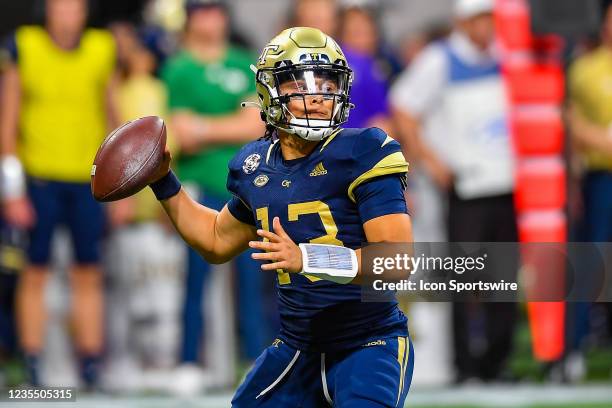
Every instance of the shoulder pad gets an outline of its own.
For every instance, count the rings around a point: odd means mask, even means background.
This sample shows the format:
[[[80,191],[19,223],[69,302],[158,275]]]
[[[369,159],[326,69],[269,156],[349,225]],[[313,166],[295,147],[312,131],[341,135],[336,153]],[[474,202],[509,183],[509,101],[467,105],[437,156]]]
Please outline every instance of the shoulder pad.
[[[380,129],[376,128],[368,128],[359,133],[355,138],[352,151],[351,179],[348,189],[348,195],[351,200],[355,202],[354,192],[355,188],[361,184],[374,178],[392,174],[404,175],[408,170],[408,165],[401,150],[400,144]]]
[[[263,161],[272,142],[268,140],[255,140],[257,141],[250,142],[242,147],[234,157],[230,160],[229,165],[229,170],[243,170],[242,168],[246,159],[250,156],[255,155],[260,155]],[[249,172],[245,171],[246,174],[250,174]]]
[[[229,172],[227,180],[227,188],[231,193],[240,195],[239,188],[240,181],[246,176],[255,172],[259,166],[265,162],[267,153],[272,143],[270,140],[258,140],[249,143],[242,147],[238,153],[231,159],[228,165]]]

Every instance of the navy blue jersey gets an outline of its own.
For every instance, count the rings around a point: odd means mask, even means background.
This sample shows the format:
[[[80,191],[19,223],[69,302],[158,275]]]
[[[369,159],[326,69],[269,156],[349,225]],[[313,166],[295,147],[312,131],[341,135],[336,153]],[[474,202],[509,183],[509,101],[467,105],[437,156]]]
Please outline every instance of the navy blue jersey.
[[[295,243],[315,243],[341,245],[355,249],[360,248],[366,241],[363,225],[368,220],[379,216],[407,211],[403,196],[402,183],[408,168],[399,144],[378,128],[365,129],[343,129],[325,139],[306,157],[288,161],[283,159],[279,142],[270,140],[260,140],[245,145],[229,164],[228,190],[235,196],[228,205],[230,212],[239,220],[267,230],[271,228],[273,218],[278,216],[284,229]],[[277,283],[281,327],[280,338],[297,349],[330,352],[359,346],[383,336],[407,336],[407,319],[397,307],[397,302],[362,303],[360,285],[342,285],[308,276],[285,273],[279,269]]]

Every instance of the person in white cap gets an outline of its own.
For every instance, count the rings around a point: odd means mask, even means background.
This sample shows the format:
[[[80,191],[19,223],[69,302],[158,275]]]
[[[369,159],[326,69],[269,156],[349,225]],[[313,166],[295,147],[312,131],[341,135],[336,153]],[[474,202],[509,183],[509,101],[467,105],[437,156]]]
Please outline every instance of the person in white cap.
[[[456,0],[454,7],[454,16],[458,19],[469,19],[475,16],[482,14],[488,15],[493,11],[494,7],[494,0]]]
[[[446,235],[451,242],[468,242],[517,241],[516,219],[513,203],[513,156],[506,121],[508,110],[507,101],[494,44],[494,0],[457,0],[454,9],[455,25],[449,39],[430,45],[400,77],[390,92],[391,103],[405,151],[417,168],[412,174],[420,173],[421,189],[414,194],[415,241],[435,240]],[[499,378],[511,349],[511,342],[516,316],[515,305],[510,303],[489,303],[481,306],[455,302],[453,309],[454,350],[458,382],[473,378],[491,380]],[[448,218],[445,230],[444,197],[448,197]],[[428,220],[420,227],[419,218]],[[515,265],[505,265],[515,270]],[[435,227],[442,231],[435,234]]]

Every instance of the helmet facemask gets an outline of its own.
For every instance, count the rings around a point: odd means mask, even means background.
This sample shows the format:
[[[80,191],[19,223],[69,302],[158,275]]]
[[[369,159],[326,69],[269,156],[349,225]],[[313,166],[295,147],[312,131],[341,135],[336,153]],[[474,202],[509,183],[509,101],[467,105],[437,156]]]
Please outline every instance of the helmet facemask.
[[[352,79],[352,72],[348,67],[338,64],[311,64],[287,65],[280,67],[268,69],[260,69],[257,74],[257,81],[267,88],[271,98],[269,107],[265,113],[267,123],[288,133],[294,134],[306,140],[319,141],[333,133],[339,126],[346,122],[351,106],[349,100],[349,96]],[[329,105],[326,101],[332,101],[331,110]],[[292,112],[290,106],[294,108],[297,112]]]

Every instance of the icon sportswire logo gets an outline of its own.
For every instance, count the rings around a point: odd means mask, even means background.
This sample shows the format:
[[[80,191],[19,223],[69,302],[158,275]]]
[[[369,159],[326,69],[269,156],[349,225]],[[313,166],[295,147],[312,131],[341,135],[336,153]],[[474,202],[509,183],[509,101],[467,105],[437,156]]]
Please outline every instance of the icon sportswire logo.
[[[310,174],[311,177],[313,177],[325,175],[327,174],[327,170],[324,167],[322,162],[320,162],[320,163],[316,165],[312,172]]]

